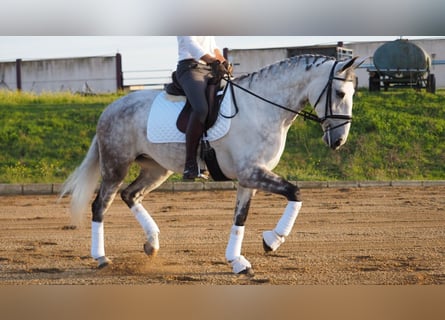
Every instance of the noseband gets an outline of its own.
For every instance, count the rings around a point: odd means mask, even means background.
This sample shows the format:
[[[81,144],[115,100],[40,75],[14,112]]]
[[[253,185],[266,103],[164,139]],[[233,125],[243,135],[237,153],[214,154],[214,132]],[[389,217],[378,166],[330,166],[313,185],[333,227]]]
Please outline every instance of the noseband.
[[[345,125],[351,122],[353,116],[345,115],[334,114],[332,110],[332,86],[333,80],[338,80],[346,82],[353,82],[352,78],[348,80],[348,79],[336,77],[334,75],[335,68],[338,62],[339,61],[335,61],[330,73],[328,81],[323,89],[314,105],[314,110],[322,98],[324,93],[326,93],[325,114],[323,118],[318,118],[318,122],[322,124],[328,119],[340,119],[347,120],[340,124],[333,127],[329,127],[323,132],[326,132]]]

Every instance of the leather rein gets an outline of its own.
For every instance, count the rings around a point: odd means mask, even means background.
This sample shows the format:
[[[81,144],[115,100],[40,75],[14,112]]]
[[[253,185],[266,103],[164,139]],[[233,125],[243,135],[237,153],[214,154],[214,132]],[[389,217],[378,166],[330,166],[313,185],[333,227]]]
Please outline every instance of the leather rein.
[[[244,91],[257,98],[274,106],[292,113],[302,116],[306,120],[311,120],[316,122],[322,124],[328,119],[342,119],[346,121],[334,127],[328,127],[325,132],[345,125],[351,122],[353,116],[345,115],[341,115],[333,114],[332,109],[332,84],[333,80],[338,80],[348,82],[353,82],[353,80],[343,78],[335,77],[334,74],[335,68],[338,62],[339,61],[335,61],[333,66],[330,72],[329,78],[324,88],[321,92],[313,108],[315,109],[317,105],[320,101],[324,93],[327,95],[325,107],[325,115],[321,118],[314,114],[303,110],[301,111],[296,111],[292,109],[276,103],[261,96],[233,82],[228,76],[223,79],[228,82],[228,83],[231,88],[231,93],[235,108],[235,113],[229,116],[221,115],[226,118],[234,118],[239,111],[236,100],[235,93],[232,87],[236,87]],[[223,96],[224,96],[226,92],[228,86],[224,89]]]

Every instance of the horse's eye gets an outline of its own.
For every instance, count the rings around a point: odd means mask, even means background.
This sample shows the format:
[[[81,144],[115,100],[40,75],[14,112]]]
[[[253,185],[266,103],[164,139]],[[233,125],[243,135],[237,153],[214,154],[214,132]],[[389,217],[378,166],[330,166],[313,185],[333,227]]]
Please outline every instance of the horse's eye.
[[[337,90],[336,91],[336,95],[339,99],[343,99],[345,95],[345,92],[344,92]]]

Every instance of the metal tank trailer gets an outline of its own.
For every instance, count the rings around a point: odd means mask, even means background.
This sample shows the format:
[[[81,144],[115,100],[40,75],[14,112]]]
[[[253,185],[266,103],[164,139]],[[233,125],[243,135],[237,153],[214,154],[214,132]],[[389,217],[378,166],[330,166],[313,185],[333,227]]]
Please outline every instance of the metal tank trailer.
[[[421,47],[405,39],[397,39],[397,40],[385,43],[376,50],[373,57],[373,61],[374,67],[368,68],[369,76],[369,91],[379,91],[382,87],[386,91],[390,87],[410,87],[418,90],[425,88],[427,92],[435,93],[436,87],[435,75],[430,73],[431,65],[431,58]]]

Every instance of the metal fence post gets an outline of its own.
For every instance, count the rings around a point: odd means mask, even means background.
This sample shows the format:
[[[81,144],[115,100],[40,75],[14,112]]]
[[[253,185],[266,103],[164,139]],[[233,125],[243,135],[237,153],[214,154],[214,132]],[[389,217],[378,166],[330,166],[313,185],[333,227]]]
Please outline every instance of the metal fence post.
[[[116,78],[117,90],[122,90],[123,88],[123,81],[122,62],[122,58],[120,53],[117,53],[116,56]]]
[[[17,90],[20,91],[22,90],[22,86],[21,69],[21,65],[22,59],[16,59],[16,78]]]

